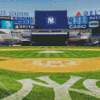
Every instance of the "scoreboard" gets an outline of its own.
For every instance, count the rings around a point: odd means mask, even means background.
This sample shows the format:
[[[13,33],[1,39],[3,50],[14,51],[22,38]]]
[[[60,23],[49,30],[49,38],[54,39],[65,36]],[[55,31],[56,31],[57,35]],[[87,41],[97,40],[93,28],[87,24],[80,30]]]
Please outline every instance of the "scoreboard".
[[[32,17],[20,17],[6,16],[0,16],[0,28],[3,29],[34,29],[34,18]]]
[[[75,17],[69,17],[68,19],[69,29],[87,29],[88,27],[89,16],[83,16],[79,17],[73,16]]]
[[[86,16],[87,17],[83,16],[79,17],[73,16],[75,17],[70,17],[68,18],[68,22],[69,26],[71,24],[88,24],[88,22],[89,18]]]
[[[67,18],[67,10],[62,10],[58,11],[35,11],[35,29],[68,29],[69,25],[68,27]]]
[[[14,17],[14,21],[13,19],[14,23],[14,29],[34,29],[34,18],[32,17]]]
[[[33,17],[14,17],[14,24],[18,24],[27,25],[33,25],[34,23],[34,21]]]

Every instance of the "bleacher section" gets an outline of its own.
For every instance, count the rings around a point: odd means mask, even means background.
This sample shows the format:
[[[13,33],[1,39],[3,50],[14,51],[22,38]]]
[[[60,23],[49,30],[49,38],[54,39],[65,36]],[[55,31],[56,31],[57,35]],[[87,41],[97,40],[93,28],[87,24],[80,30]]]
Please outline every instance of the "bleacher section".
[[[13,41],[13,37],[9,34],[1,34],[0,36],[2,37],[5,42],[9,42]]]
[[[100,36],[100,33],[94,33],[96,34],[92,34],[92,36]]]

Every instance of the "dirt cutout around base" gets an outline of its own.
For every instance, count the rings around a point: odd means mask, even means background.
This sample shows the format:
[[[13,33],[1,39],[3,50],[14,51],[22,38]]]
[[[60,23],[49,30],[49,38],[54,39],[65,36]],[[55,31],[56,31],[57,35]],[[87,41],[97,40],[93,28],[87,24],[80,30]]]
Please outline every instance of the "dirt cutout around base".
[[[0,61],[0,68],[3,69],[17,71],[23,71],[38,72],[74,72],[85,71],[89,71],[100,70],[100,57],[95,58],[81,59],[77,58],[79,59],[75,58],[37,58],[27,59],[29,58],[25,59],[11,58],[5,57],[0,57],[0,59],[7,59],[3,61]]]

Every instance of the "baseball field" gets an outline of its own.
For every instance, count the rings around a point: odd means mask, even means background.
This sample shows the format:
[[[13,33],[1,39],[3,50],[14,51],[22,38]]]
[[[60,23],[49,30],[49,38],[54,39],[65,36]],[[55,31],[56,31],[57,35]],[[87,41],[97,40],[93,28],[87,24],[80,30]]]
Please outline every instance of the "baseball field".
[[[23,47],[0,47],[0,100],[100,100],[100,47],[81,47],[57,46],[33,46],[27,47],[29,46]]]

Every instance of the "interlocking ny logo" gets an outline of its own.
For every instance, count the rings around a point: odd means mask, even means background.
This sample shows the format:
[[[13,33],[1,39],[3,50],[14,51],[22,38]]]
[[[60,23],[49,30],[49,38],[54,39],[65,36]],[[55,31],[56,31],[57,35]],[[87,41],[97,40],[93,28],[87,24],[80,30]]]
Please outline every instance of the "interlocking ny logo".
[[[54,24],[54,18],[53,17],[49,17],[48,20],[48,24]]]
[[[55,93],[55,100],[71,100],[71,98],[68,91],[73,91],[81,93],[88,95],[93,96],[97,98],[100,98],[100,87],[99,89],[96,85],[96,82],[100,81],[100,80],[94,79],[86,79],[83,83],[83,85],[89,90],[84,90],[71,88],[69,88],[79,80],[85,78],[83,77],[73,76],[72,75],[68,81],[61,85],[55,82],[48,77],[50,76],[41,76],[43,77],[38,77],[36,78],[44,81],[48,83],[49,84],[46,84],[34,81],[35,80],[30,79],[16,80],[19,82],[23,84],[23,85],[22,89],[18,91],[18,92],[11,95],[1,100],[19,100],[23,99],[27,94],[28,96],[28,94],[32,89],[35,83],[36,84],[42,86],[49,87],[53,88]]]

